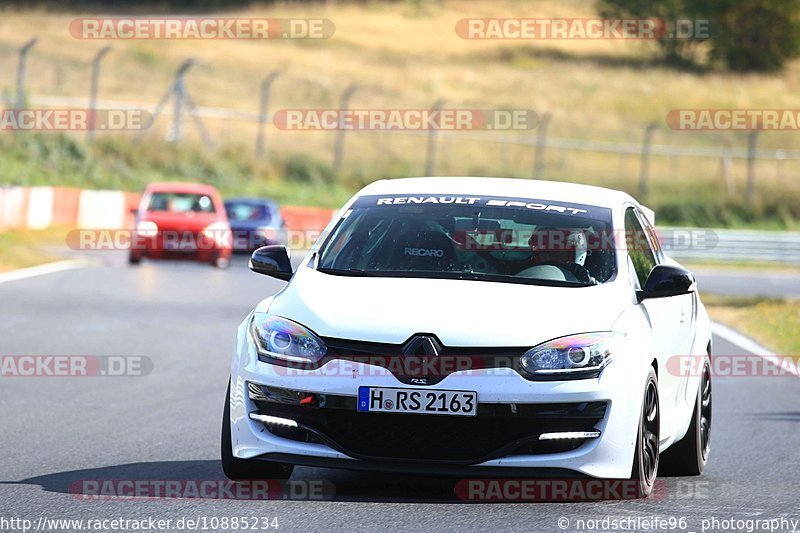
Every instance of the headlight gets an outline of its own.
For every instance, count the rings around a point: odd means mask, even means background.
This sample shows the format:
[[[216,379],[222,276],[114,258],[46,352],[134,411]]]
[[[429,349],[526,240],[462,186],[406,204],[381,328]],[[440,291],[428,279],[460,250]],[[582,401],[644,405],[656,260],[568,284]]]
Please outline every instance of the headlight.
[[[250,332],[258,352],[262,356],[275,359],[294,362],[311,363],[319,361],[327,352],[327,348],[322,340],[305,327],[290,320],[265,313],[254,313],[250,327]]]
[[[213,241],[219,246],[223,247],[228,246],[231,241],[231,229],[228,223],[220,222],[214,222],[202,230],[202,234],[204,237]]]
[[[158,227],[156,223],[151,221],[139,221],[136,227],[136,233],[144,237],[155,237],[158,231]]]
[[[623,333],[609,332],[598,332],[573,335],[552,340],[534,347],[522,356],[520,362],[522,367],[527,373],[544,378],[556,379],[564,379],[596,377],[609,362],[625,337]]]

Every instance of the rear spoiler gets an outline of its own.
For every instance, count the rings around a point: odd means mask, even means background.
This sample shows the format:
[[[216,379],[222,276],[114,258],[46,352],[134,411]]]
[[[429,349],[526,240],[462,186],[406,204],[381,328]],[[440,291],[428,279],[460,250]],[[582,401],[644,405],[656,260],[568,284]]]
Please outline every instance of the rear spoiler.
[[[640,206],[641,209],[643,213],[644,213],[651,225],[655,227],[655,215],[654,211],[646,207],[642,206]]]

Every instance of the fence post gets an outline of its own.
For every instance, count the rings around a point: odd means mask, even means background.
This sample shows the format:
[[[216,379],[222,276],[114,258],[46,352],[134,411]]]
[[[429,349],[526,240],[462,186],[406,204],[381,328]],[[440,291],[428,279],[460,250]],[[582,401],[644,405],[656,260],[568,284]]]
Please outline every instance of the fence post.
[[[541,118],[537,131],[536,145],[535,150],[533,174],[533,179],[543,179],[544,171],[544,157],[547,135],[547,130],[551,117],[551,113],[545,113]]]
[[[256,154],[258,159],[262,159],[265,154],[265,139],[266,131],[265,131],[268,114],[269,95],[272,84],[280,74],[280,71],[274,70],[264,79],[261,85],[260,98],[259,120],[256,144]]]
[[[646,128],[644,133],[642,146],[639,191],[639,196],[642,200],[646,198],[649,192],[649,159],[653,134],[658,126],[654,123],[650,123]]]
[[[736,184],[731,173],[731,166],[732,162],[731,151],[731,147],[730,143],[727,139],[723,139],[722,143],[721,168],[724,179],[725,179],[728,196],[734,196],[736,193]]]
[[[784,150],[778,149],[775,154],[776,164],[776,177],[779,181],[783,181],[784,175],[784,164],[786,157]]]
[[[436,159],[436,140],[437,128],[435,126],[429,128],[428,132],[427,147],[427,154],[425,172],[425,176],[433,176],[435,171]],[[437,99],[431,107],[432,114],[442,108],[446,101],[442,99]]]
[[[185,73],[194,63],[194,59],[188,58],[176,71],[175,78],[160,101],[156,106],[153,112],[152,124],[154,123],[172,97],[175,97],[174,108],[175,114],[170,135],[167,140],[176,141],[180,139],[180,130],[181,112],[184,105],[189,109],[192,118],[206,147],[211,148],[213,144],[202,122],[197,114],[197,109],[189,94],[185,91],[184,78]],[[141,139],[146,132],[145,128],[138,133],[137,139]]]
[[[749,207],[753,206],[755,198],[755,165],[757,141],[759,130],[751,130],[748,135],[748,160],[747,169],[746,198],[746,202]]]
[[[445,163],[444,173],[447,175],[451,174],[452,170],[450,163],[452,159],[451,157],[452,149],[453,137],[450,135],[446,135],[443,137],[442,148],[442,158]],[[504,145],[504,149],[505,147],[508,145]]]
[[[181,113],[184,106],[185,94],[185,73],[194,63],[194,59],[187,59],[179,68],[175,76],[175,80],[173,85],[174,99],[174,110],[173,121],[169,139],[174,142],[180,141],[181,135]]]
[[[38,41],[38,37],[34,37],[21,47],[19,51],[18,67],[17,72],[17,79],[15,109],[22,109],[25,104],[25,87],[26,67],[27,57],[30,50]]]
[[[343,159],[344,144],[345,136],[345,130],[341,121],[341,119],[336,132],[334,151],[333,169],[336,174],[340,171]],[[339,108],[340,118],[343,111],[348,110],[349,102],[350,100],[357,89],[357,84],[351,84],[343,91],[340,97]]]
[[[99,50],[92,63],[92,67],[89,104],[89,118],[87,130],[87,142],[92,142],[95,135],[97,98],[99,79],[100,67],[100,63],[103,57],[111,50],[111,46],[105,46]]]

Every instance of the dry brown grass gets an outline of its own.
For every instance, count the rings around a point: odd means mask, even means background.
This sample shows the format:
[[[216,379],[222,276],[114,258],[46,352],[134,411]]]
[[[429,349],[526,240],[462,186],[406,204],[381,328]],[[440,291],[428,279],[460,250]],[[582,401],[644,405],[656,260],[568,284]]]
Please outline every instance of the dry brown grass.
[[[63,246],[67,229],[58,227],[44,230],[11,230],[0,233],[0,272],[25,267],[33,266],[57,259],[56,255],[49,250],[59,245]]]
[[[738,329],[782,355],[786,355],[796,359],[800,358],[800,301],[787,299],[747,298],[708,296],[703,298],[712,319]]]

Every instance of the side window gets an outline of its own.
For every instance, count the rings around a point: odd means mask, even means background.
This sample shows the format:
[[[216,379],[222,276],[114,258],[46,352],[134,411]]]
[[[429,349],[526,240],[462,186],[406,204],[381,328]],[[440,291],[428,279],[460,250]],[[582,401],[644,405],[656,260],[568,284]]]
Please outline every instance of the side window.
[[[644,228],[650,245],[655,254],[655,256],[658,262],[663,261],[664,257],[663,251],[655,229],[645,215],[640,211],[638,211],[639,218]]]
[[[648,241],[648,237],[639,220],[633,208],[628,208],[625,214],[625,234],[628,253],[635,270],[640,287],[644,287],[647,277],[652,269],[656,264],[656,259]]]

